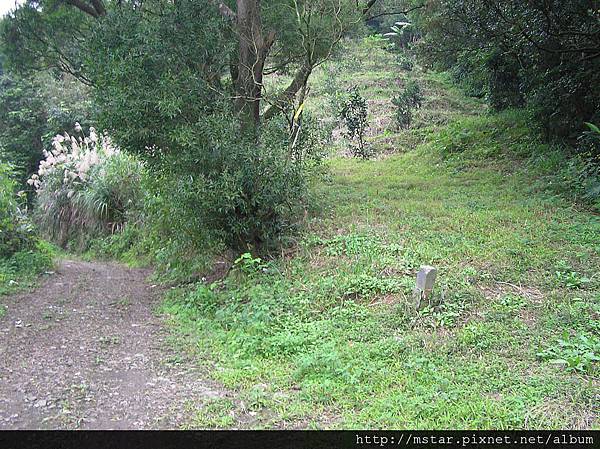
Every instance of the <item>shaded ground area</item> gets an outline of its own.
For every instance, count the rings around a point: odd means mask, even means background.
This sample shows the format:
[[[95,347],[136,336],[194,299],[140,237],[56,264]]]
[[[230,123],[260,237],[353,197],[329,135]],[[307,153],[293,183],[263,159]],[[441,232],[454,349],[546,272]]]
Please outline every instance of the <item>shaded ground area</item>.
[[[185,425],[186,407],[226,395],[218,387],[203,379],[195,364],[174,353],[166,342],[167,333],[162,327],[161,319],[153,314],[153,309],[160,297],[160,289],[145,281],[150,272],[143,269],[129,269],[117,264],[65,260],[32,292],[14,295],[3,300],[8,312],[0,321],[0,429],[51,429],[56,428],[121,429],[175,428]]]

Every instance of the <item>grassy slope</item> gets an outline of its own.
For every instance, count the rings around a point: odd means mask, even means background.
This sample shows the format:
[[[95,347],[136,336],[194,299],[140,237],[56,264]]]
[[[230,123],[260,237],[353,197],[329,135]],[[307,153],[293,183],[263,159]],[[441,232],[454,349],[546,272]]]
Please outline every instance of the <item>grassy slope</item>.
[[[376,118],[371,140],[384,153],[391,148],[411,150],[370,162],[333,157],[330,178],[319,187],[325,206],[293,253],[272,263],[248,262],[219,286],[173,291],[164,305],[181,337],[181,349],[194,353],[219,382],[236,391],[236,397],[189,405],[195,427],[486,428],[598,428],[598,365],[593,363],[580,373],[539,358],[536,353],[555,346],[560,337],[566,342],[559,354],[576,366],[584,352],[593,352],[593,337],[599,333],[600,293],[600,222],[597,216],[579,210],[545,191],[543,177],[554,164],[551,150],[535,143],[521,115],[510,113],[497,116],[473,116],[484,109],[477,102],[463,97],[440,76],[421,72],[392,74],[393,58],[374,45],[362,45],[347,52],[342,84],[360,83]],[[385,98],[410,75],[424,84],[427,102],[416,118],[416,131],[389,132]],[[443,297],[442,307],[416,312],[409,307],[415,274],[421,264],[432,264],[439,269],[437,295]],[[322,111],[324,70],[315,76],[313,111]],[[521,156],[540,151],[538,163]]]

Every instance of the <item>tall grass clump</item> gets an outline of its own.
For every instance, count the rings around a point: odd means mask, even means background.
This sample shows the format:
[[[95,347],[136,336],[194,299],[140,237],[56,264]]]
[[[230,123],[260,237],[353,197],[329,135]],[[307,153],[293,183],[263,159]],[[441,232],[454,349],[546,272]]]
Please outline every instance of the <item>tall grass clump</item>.
[[[89,135],[85,135],[80,125],[76,125],[76,135],[60,134],[54,137],[51,151],[45,151],[37,173],[28,180],[28,184],[34,187],[36,191],[35,219],[43,233],[62,247],[71,246],[81,248],[93,237],[97,237],[117,232],[122,229],[129,217],[129,213],[139,205],[141,198],[141,190],[140,183],[143,166],[139,161],[115,147],[107,136],[99,135],[94,128],[90,128]]]

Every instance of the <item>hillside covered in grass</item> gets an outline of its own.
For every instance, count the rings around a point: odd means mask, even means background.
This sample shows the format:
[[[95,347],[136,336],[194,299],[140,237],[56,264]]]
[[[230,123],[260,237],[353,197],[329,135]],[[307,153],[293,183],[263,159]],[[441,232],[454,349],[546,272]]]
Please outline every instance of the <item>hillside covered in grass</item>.
[[[202,284],[171,291],[163,310],[171,316],[173,330],[180,336],[178,347],[193,354],[214,378],[237,393],[235,397],[190,406],[193,427],[436,428],[597,428],[600,297],[600,220],[597,214],[578,209],[555,189],[563,159],[551,146],[541,144],[523,112],[488,113],[479,101],[467,98],[441,75],[425,72],[416,66],[411,72],[399,69],[393,57],[376,42],[368,41],[347,48],[341,59],[331,62],[315,75],[306,107],[316,113],[326,108],[328,74],[337,72],[337,64],[350,68],[340,80],[340,89],[356,83],[368,100],[370,119],[368,139],[379,151],[375,160],[364,161],[344,156],[342,139],[334,140],[328,165],[330,176],[315,187],[321,199],[321,211],[310,218],[308,230],[282,258],[267,261],[251,256],[239,259],[229,276],[210,285]],[[390,123],[390,96],[410,77],[423,86],[425,100],[411,129],[397,132]],[[434,293],[440,304],[415,311],[412,293],[416,273],[421,265],[435,265],[439,273]]]

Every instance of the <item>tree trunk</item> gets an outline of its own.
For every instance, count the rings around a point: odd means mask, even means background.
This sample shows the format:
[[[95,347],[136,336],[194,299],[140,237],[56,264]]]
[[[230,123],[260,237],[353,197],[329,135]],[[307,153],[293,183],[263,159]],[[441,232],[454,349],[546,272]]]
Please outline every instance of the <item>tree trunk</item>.
[[[261,20],[260,0],[237,0],[237,9],[236,14],[237,28],[239,35],[239,52],[236,89],[236,98],[235,105],[241,119],[243,127],[253,129],[260,123],[260,104],[263,82],[263,69],[267,55],[275,37],[274,32],[264,37]]]
[[[279,113],[284,110],[285,106],[294,99],[298,91],[305,87],[312,72],[313,67],[309,61],[307,60],[297,71],[292,81],[288,86],[279,96],[275,101],[264,113],[262,118],[266,121],[270,119]]]

